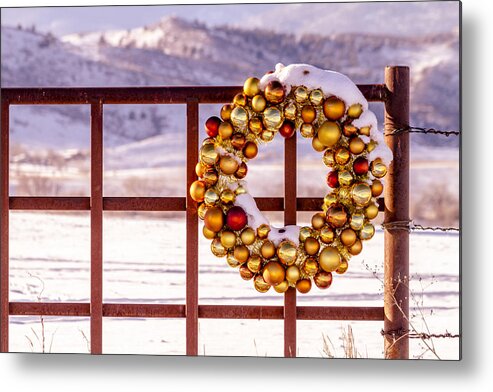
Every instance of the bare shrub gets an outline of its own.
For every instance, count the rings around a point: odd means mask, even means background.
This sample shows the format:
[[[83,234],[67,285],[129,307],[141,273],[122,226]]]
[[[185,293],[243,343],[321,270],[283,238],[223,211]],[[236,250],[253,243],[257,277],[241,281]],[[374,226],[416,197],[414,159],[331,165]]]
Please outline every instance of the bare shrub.
[[[167,191],[162,184],[158,183],[155,179],[143,178],[133,176],[124,180],[122,184],[126,196],[143,197],[154,197],[166,195]]]
[[[24,174],[20,174],[17,179],[17,186],[16,193],[20,195],[35,196],[56,196],[60,194],[62,187],[58,181],[53,179],[49,177],[45,177],[37,175]]]
[[[412,204],[411,209],[411,215],[417,222],[421,223],[437,225],[450,226],[457,225],[459,218],[459,200],[457,195],[448,190],[446,185],[442,184],[434,187],[427,187]]]

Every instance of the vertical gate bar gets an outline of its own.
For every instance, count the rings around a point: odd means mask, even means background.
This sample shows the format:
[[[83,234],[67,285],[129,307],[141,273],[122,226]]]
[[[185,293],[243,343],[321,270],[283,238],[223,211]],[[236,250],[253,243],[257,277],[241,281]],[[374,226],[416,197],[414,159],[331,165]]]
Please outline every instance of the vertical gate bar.
[[[297,197],[297,150],[296,133],[290,138],[285,140],[284,188],[284,225],[295,225],[297,221],[296,199]],[[284,302],[284,353],[285,357],[296,357],[296,289],[290,287],[285,293]]]
[[[186,198],[187,202],[186,215],[186,355],[198,355],[198,223],[197,204],[191,197],[189,191],[191,185],[196,179],[195,170],[195,166],[198,160],[198,132],[199,110],[198,99],[194,99],[190,98],[187,102],[187,181]]]
[[[102,285],[103,263],[102,257],[103,227],[103,105],[101,99],[99,102],[91,104],[91,216],[91,293],[90,316],[91,354],[102,354]]]
[[[384,296],[384,329],[387,333],[385,337],[385,356],[389,359],[407,359],[409,355],[409,340],[407,336],[409,325],[409,234],[407,230],[385,230]],[[385,199],[385,222],[404,221],[409,220],[409,133],[405,132],[397,135],[389,135],[384,138],[393,153],[393,161],[389,168],[386,180]],[[409,67],[396,66],[385,68],[385,84],[389,92],[385,105],[385,132],[388,133],[395,129],[409,126]]]
[[[0,167],[1,206],[0,219],[0,294],[1,299],[0,304],[0,352],[8,352],[9,348],[9,103],[5,100],[1,100],[1,130],[0,153],[1,158]]]

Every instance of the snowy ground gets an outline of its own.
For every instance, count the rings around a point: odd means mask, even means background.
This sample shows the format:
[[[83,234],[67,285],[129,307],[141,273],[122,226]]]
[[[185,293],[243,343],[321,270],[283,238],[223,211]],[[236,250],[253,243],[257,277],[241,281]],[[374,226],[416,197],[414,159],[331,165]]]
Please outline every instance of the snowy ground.
[[[185,303],[185,221],[172,215],[151,213],[131,217],[120,213],[104,213],[104,302],[161,303]],[[10,301],[69,301],[88,301],[90,292],[90,225],[88,213],[66,214],[51,214],[11,212]],[[459,237],[455,234],[438,234],[420,233],[411,235],[411,264],[412,286],[430,331],[436,333],[459,333]],[[283,320],[199,320],[199,353],[209,355],[283,356]],[[298,296],[299,305],[382,306],[382,286],[367,268],[383,272],[383,233],[379,231],[372,241],[367,242],[362,255],[353,258],[348,273],[335,277],[332,287],[325,291],[314,289],[307,295]],[[179,355],[185,354],[185,319],[104,319],[103,352]],[[282,297],[271,290],[266,294],[257,293],[250,282],[243,281],[235,270],[228,267],[224,259],[217,259],[210,253],[207,240],[200,240],[199,298],[201,304],[247,304],[282,305]],[[324,336],[331,340],[336,357],[344,357],[340,339],[343,327],[352,326],[358,352],[362,357],[383,358],[383,343],[380,335],[383,322],[298,321],[298,356],[323,356]],[[45,352],[88,352],[89,318],[45,317]],[[11,316],[10,350],[15,351],[41,351],[41,318]],[[443,359],[457,359],[459,355],[459,339],[434,339],[436,353]],[[425,350],[420,340],[411,340],[411,357],[420,357]],[[413,308],[413,314],[419,315],[412,321],[418,331],[427,332],[418,310]],[[278,223],[279,215],[272,214],[273,224]],[[436,358],[431,353],[426,352],[424,358]]]

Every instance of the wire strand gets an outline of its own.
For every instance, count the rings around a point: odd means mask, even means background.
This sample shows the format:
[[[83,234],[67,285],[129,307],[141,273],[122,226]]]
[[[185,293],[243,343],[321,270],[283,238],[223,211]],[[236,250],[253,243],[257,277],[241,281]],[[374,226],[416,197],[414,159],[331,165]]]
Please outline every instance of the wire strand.
[[[404,133],[415,133],[428,134],[443,135],[447,137],[452,136],[458,136],[462,133],[460,131],[450,130],[438,130],[434,128],[428,128],[411,126],[408,126],[400,128],[384,133],[388,136],[393,136],[398,135]]]
[[[424,226],[420,224],[416,224],[411,220],[405,220],[401,221],[386,222],[381,224],[382,229],[389,231],[394,230],[402,230],[410,232],[416,230],[427,231],[460,232],[460,228],[452,227],[440,227]]]
[[[385,331],[382,328],[381,333],[382,336],[391,336],[395,338],[397,337],[406,336],[413,339],[422,339],[445,338],[459,338],[462,336],[459,334],[452,334],[448,331],[444,333],[437,334],[431,333],[416,333],[408,331],[402,329]]]

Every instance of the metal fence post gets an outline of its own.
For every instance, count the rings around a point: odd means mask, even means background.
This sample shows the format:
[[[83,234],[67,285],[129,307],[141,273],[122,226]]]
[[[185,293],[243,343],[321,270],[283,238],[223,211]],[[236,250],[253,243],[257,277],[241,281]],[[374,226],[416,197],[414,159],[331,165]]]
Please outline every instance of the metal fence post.
[[[385,358],[390,359],[409,359],[409,340],[407,336],[409,325],[409,232],[405,230],[389,229],[385,230],[384,296],[384,322]],[[393,153],[393,161],[388,170],[385,187],[385,223],[409,220],[409,134],[405,132],[396,135],[386,135],[385,140]],[[391,66],[385,68],[385,83],[388,94],[385,103],[385,130],[386,134],[397,128],[409,126],[409,68],[402,66]]]

